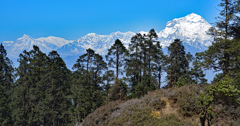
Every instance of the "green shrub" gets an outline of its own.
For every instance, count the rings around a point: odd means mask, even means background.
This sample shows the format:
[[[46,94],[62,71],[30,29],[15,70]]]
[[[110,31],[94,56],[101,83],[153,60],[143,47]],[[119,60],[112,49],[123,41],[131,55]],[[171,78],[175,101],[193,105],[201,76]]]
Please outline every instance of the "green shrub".
[[[226,76],[215,85],[210,85],[207,89],[210,95],[213,95],[214,97],[215,102],[216,102],[227,105],[228,104],[238,104],[239,106],[240,102],[240,90],[237,89],[233,84],[234,84],[234,80],[228,76]]]

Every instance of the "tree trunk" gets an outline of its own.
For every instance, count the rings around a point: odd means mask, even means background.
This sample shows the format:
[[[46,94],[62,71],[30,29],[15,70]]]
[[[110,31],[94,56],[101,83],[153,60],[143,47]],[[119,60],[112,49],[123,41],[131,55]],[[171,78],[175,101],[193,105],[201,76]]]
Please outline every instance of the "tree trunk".
[[[160,90],[161,84],[161,65],[159,69],[158,78],[159,82],[157,83],[159,83],[158,87]]]
[[[116,77],[118,80],[118,74],[119,70],[118,72],[119,68],[118,69],[119,65],[119,59],[118,46],[116,50],[117,51],[116,54],[117,55],[116,59],[117,57],[116,62],[117,62],[116,67]]]

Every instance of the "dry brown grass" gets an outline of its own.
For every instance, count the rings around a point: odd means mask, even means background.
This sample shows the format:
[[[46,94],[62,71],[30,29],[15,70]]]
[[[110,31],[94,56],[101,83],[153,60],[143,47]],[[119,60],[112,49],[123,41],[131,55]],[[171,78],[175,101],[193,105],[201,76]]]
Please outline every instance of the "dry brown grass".
[[[136,126],[140,125],[149,126],[175,126],[179,125],[190,126],[195,126],[200,125],[197,104],[197,99],[198,95],[201,90],[205,90],[205,85],[188,85],[175,89],[163,89],[150,92],[146,95],[138,99],[133,99],[126,101],[119,101],[111,102],[108,104],[99,108],[88,116],[83,122],[81,126]],[[214,125],[238,125],[240,121],[240,108],[233,108],[226,106],[214,105],[213,108],[216,115],[212,121]]]

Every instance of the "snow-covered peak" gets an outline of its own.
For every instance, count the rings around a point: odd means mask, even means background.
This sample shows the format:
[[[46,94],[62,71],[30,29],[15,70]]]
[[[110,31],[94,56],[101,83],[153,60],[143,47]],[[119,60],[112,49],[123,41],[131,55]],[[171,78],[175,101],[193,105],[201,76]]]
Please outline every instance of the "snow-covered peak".
[[[15,42],[13,41],[4,41],[1,43],[5,46],[10,46]]]
[[[206,20],[199,15],[195,14],[196,13],[192,13],[184,17],[180,18],[176,18],[171,21],[168,21],[166,27],[172,27],[177,24],[185,23],[189,22],[187,23],[204,23],[209,24]]]
[[[89,33],[85,36],[96,36],[96,33]]]
[[[111,33],[111,35],[121,34],[125,34],[119,31],[118,31],[116,32]]]
[[[42,42],[45,43],[43,42],[51,43],[57,46],[58,47],[63,47],[61,46],[65,45],[69,43],[72,43],[74,41],[70,40],[66,40],[62,38],[53,36],[48,36],[50,37],[42,37],[34,40]]]
[[[20,41],[21,40],[22,41],[31,40],[33,39],[29,36],[25,34],[24,35],[16,40]]]
[[[199,48],[205,47],[210,45],[212,40],[211,36],[207,35],[206,32],[207,31],[208,31],[211,26],[209,23],[200,16],[196,14],[193,13],[181,18],[172,19],[174,20],[167,22],[166,27],[164,30],[160,31],[159,35],[158,35],[163,47],[165,47],[171,45],[169,44],[175,40],[173,39],[179,39],[184,42],[182,43],[186,43],[189,45]]]
[[[85,49],[90,48],[94,49],[98,54],[105,55],[110,47],[112,46],[116,39],[120,39],[127,48],[132,38],[136,33],[129,31],[124,33],[124,32],[117,31],[106,35],[101,35],[94,33],[90,33],[76,40],[68,40],[58,37],[51,36],[34,39],[29,36],[25,34],[21,37],[14,41],[6,41],[2,42],[8,49],[9,54],[16,57],[24,50],[28,50],[32,49],[32,45],[38,45],[43,52],[47,53],[53,50],[58,50],[61,55],[68,56],[79,55],[85,51]],[[174,19],[171,21],[167,22],[165,29],[159,32],[158,36],[160,41],[163,48],[168,46],[176,39],[180,39],[185,45],[189,47],[193,47],[201,49],[203,46],[203,49],[211,44],[212,40],[211,36],[207,35],[206,32],[212,26],[208,22],[204,20],[201,16],[194,13],[192,13],[184,17]],[[141,31],[140,34],[148,34],[148,32]]]
[[[79,46],[86,49],[88,48],[92,48],[92,49],[96,50],[97,53],[101,54],[105,54],[107,53],[107,49],[114,43],[116,39],[120,39],[124,45],[125,43],[126,47],[129,43],[132,36],[136,34],[135,33],[128,31],[130,32],[123,33],[119,31],[115,32],[114,32],[108,35],[101,35],[94,33],[90,33],[82,37],[77,40]]]
[[[188,21],[195,22],[200,22],[205,21],[201,16],[194,13],[192,13],[188,15],[183,18],[184,19]]]

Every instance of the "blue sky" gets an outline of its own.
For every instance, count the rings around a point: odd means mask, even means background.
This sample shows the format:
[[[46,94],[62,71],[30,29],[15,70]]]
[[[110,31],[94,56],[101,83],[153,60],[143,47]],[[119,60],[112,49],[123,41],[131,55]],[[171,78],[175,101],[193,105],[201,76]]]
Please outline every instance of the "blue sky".
[[[15,40],[25,34],[29,35],[34,38],[52,36],[61,37],[70,40],[76,39],[89,33],[106,34],[117,31],[125,32],[130,31],[136,32],[147,31],[153,28],[158,32],[164,28],[167,22],[175,18],[183,17],[191,13],[195,13],[200,15],[210,23],[215,23],[215,18],[219,13],[217,5],[221,0],[120,0],[116,1],[112,0],[43,0],[0,0],[0,42],[8,40]]]

